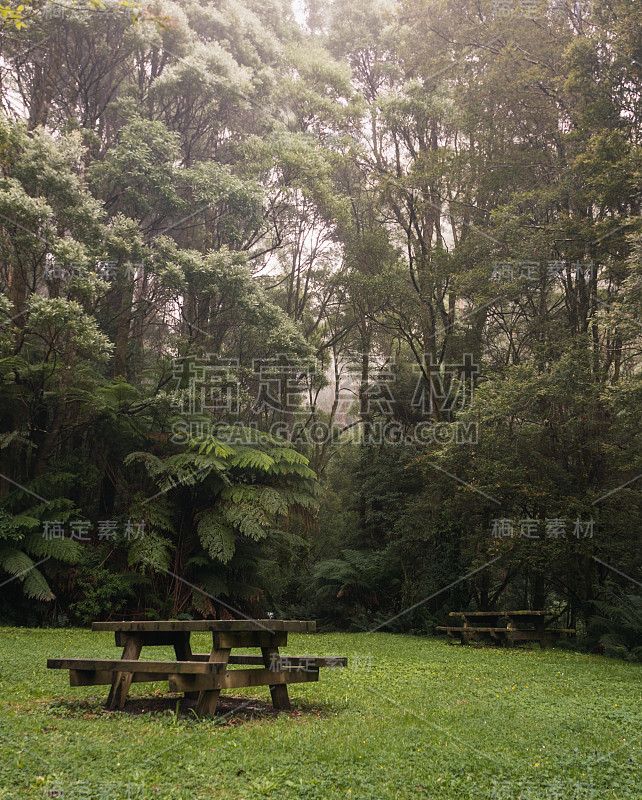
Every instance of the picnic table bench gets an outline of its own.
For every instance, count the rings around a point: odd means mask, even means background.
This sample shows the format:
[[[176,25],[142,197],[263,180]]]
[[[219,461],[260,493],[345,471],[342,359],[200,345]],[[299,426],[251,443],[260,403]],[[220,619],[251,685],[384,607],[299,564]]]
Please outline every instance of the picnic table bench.
[[[481,611],[451,612],[449,616],[462,618],[463,624],[459,626],[438,626],[435,630],[446,632],[450,638],[459,637],[463,646],[473,639],[480,639],[510,646],[519,641],[539,641],[541,647],[545,648],[549,643],[557,641],[561,634],[575,634],[575,629],[550,628],[551,621],[559,615],[555,612],[523,610],[521,611]]]
[[[121,659],[56,658],[48,659],[47,668],[69,670],[70,686],[111,685],[107,705],[110,709],[123,708],[132,682],[151,682],[167,680],[171,691],[185,693],[186,697],[197,698],[196,712],[198,716],[214,715],[221,690],[235,688],[265,685],[269,686],[274,707],[278,709],[290,709],[287,684],[318,680],[320,667],[346,667],[348,659],[341,657],[281,656],[278,648],[286,645],[288,632],[311,633],[316,631],[316,622],[268,619],[264,620],[129,621],[92,623],[92,631],[114,631],[116,646],[123,647]],[[176,657],[176,661],[139,660],[142,647],[173,646]],[[190,639],[192,632],[212,633],[213,643],[210,653],[192,653]],[[231,653],[231,649],[260,648],[260,654]],[[263,668],[227,670],[230,664],[261,667]]]

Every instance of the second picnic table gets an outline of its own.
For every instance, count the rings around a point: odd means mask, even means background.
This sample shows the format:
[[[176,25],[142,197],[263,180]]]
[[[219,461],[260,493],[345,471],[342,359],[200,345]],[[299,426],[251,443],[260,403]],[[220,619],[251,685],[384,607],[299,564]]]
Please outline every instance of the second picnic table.
[[[450,637],[459,636],[462,644],[467,644],[472,639],[485,639],[510,646],[519,641],[539,641],[541,647],[545,647],[564,633],[573,634],[575,629],[550,628],[550,621],[559,615],[555,611],[520,610],[518,611],[477,611],[451,612],[449,616],[462,618],[463,622],[462,626],[439,626],[435,630],[446,632]],[[505,625],[499,625],[500,621],[506,621]]]
[[[149,682],[168,680],[171,691],[185,692],[186,696],[198,693],[196,712],[199,717],[215,714],[221,689],[267,685],[270,689],[273,704],[276,709],[290,709],[287,684],[318,680],[320,667],[346,667],[347,658],[299,657],[281,657],[278,648],[286,645],[288,632],[314,633],[317,623],[308,621],[266,619],[262,620],[188,620],[100,622],[92,622],[92,631],[114,631],[116,645],[124,648],[120,659],[61,658],[48,660],[47,667],[54,669],[69,669],[71,686],[111,684],[107,705],[112,709],[123,707],[132,682]],[[143,646],[173,646],[177,661],[155,661],[139,660]],[[193,632],[212,633],[212,650],[208,653],[192,653],[190,637]],[[260,648],[260,654],[231,654],[232,649]],[[257,665],[263,668],[227,670],[229,664]]]

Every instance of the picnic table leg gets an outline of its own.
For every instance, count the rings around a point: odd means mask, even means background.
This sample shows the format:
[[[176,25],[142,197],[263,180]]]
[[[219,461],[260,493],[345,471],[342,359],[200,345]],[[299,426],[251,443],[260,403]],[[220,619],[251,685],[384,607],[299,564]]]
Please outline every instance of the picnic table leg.
[[[460,631],[461,645],[467,645],[469,642],[471,637],[471,633],[465,630]],[[463,623],[463,628],[468,629],[469,627],[472,631],[472,627],[465,617]]]
[[[113,677],[111,689],[107,701],[107,707],[112,711],[114,708],[123,709],[133,677],[133,673],[129,672],[116,672]],[[127,638],[122,654],[121,659],[134,660],[138,660],[142,649],[142,639],[138,636],[132,635]]]
[[[178,661],[187,661],[192,660],[192,654],[190,642],[190,632],[186,632],[179,637],[174,640],[174,648],[176,657]],[[199,695],[198,691],[184,692],[184,697],[187,699],[197,699]]]
[[[535,623],[537,634],[539,636],[540,646],[543,649],[547,647],[548,643],[548,638],[546,634],[546,622],[543,617],[539,617]]]
[[[199,693],[196,710],[196,714],[200,718],[208,714],[214,717],[220,693],[220,689],[214,690],[204,690]],[[215,646],[210,653],[209,662],[222,662],[219,672],[225,671],[230,655],[230,648],[219,648]]]
[[[506,620],[507,627],[506,636],[505,646],[508,648],[515,646],[516,641],[512,633],[513,630],[517,630],[519,626],[518,625],[516,620],[513,616],[509,614],[505,614],[504,617]]]
[[[286,684],[279,684],[269,686],[274,709],[289,710],[291,706]],[[275,663],[279,658],[279,654],[278,647],[262,647],[261,650],[265,666],[269,669],[273,667]]]

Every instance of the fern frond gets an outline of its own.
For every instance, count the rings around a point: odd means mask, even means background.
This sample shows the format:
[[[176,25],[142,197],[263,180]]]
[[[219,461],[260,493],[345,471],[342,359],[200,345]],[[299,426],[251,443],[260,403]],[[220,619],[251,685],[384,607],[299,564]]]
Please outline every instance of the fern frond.
[[[22,584],[24,593],[31,598],[43,601],[49,601],[55,599],[55,597],[42,573],[36,568],[28,572]]]
[[[316,480],[316,475],[314,471],[303,463],[282,461],[274,463],[270,470],[271,474],[278,475],[292,475],[294,474],[312,480]]]
[[[35,562],[24,552],[6,545],[0,548],[0,568],[22,582],[23,591],[30,598],[41,600],[54,600],[54,595],[44,577],[38,568],[34,566]]]
[[[82,553],[82,547],[79,542],[69,538],[59,538],[47,539],[42,536],[42,534],[32,533],[24,539],[22,545],[23,549],[37,558],[46,557],[51,557],[68,564],[74,564],[78,562]]]
[[[234,554],[235,548],[235,542],[234,531],[221,519],[221,515],[209,510],[197,515],[197,532],[202,545],[212,558],[223,563],[228,563]]]
[[[240,533],[256,541],[259,541],[267,536],[267,528],[270,522],[263,509],[259,506],[251,503],[231,504],[222,504],[222,511],[227,522]]]
[[[128,551],[128,564],[130,567],[142,564],[146,565],[152,568],[159,568],[162,570],[168,570],[171,562],[171,554],[173,547],[172,542],[151,529],[151,531],[146,532],[144,536],[138,539],[133,539]]]
[[[213,455],[218,458],[222,459],[226,459],[233,455],[235,451],[231,446],[212,437],[205,437],[204,440],[194,440],[189,444],[194,447],[198,447],[198,454]]]
[[[4,571],[13,576],[17,576],[26,572],[33,567],[34,561],[23,551],[9,545],[4,545],[0,547],[0,566]]]
[[[268,452],[275,462],[285,461],[289,463],[298,463],[306,466],[309,464],[309,460],[304,456],[293,448],[291,447],[282,447],[278,448],[269,449]]]
[[[260,450],[249,448],[239,448],[229,459],[229,466],[239,469],[247,468],[248,467],[265,471],[270,471],[274,468],[275,462],[268,454]]]
[[[273,517],[279,514],[285,514],[288,510],[288,503],[281,490],[270,487],[245,484],[238,484],[225,488],[221,493],[221,498],[235,504],[250,503],[254,503],[260,506],[265,512]]]
[[[153,503],[148,502],[148,499],[141,493],[136,493],[129,505],[128,512],[129,518],[133,520],[145,520],[145,530],[152,530],[161,531],[172,534],[175,533],[175,527],[173,519],[174,508],[166,496],[162,496],[155,499]]]
[[[166,467],[165,462],[153,454],[146,451],[136,451],[129,454],[125,457],[124,462],[127,465],[138,462],[143,464],[148,474],[153,478],[166,472]]]

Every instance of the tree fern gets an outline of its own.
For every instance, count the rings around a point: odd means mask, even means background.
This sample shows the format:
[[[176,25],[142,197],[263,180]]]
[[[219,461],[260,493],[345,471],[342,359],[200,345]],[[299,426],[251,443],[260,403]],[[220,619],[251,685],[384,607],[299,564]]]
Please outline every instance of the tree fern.
[[[642,596],[630,594],[621,594],[605,588],[603,595],[605,599],[593,601],[598,613],[589,620],[589,637],[597,638],[599,646],[604,650],[605,654],[630,660],[642,660]]]
[[[301,538],[287,532],[289,519],[295,516],[305,518],[318,503],[319,489],[315,474],[304,456],[294,450],[290,444],[250,429],[224,430],[226,441],[212,436],[193,437],[185,451],[162,459],[143,452],[132,453],[127,459],[129,463],[140,462],[155,485],[148,493],[154,503],[138,499],[136,506],[145,515],[145,505],[152,507],[156,501],[170,509],[191,507],[193,516],[181,519],[180,526],[185,532],[194,531],[202,552],[194,551],[193,543],[184,562],[190,570],[190,582],[198,581],[205,588],[205,578],[211,581],[221,567],[235,574],[250,574],[240,566],[244,558],[253,570],[257,558],[248,557],[247,545],[273,537],[281,543],[301,544]],[[195,589],[192,598],[195,608],[202,613],[212,613],[211,602]],[[244,586],[251,595],[250,585],[240,578],[226,583],[230,591],[238,592],[232,586]],[[243,543],[243,555],[239,558],[239,546]],[[180,524],[175,519],[175,531]]]
[[[72,501],[62,498],[46,501],[11,514],[8,509],[17,509],[25,505],[25,500],[31,500],[35,491],[30,487],[35,486],[42,490],[50,489],[52,484],[60,483],[66,476],[51,476],[48,485],[46,478],[31,481],[28,486],[18,488],[3,499],[0,511],[0,570],[21,583],[23,592],[30,598],[48,601],[53,600],[55,596],[43,572],[51,566],[76,563],[80,557],[81,547],[77,541],[65,538],[45,538],[42,531],[43,521],[52,520],[66,522],[73,516],[76,510]],[[35,566],[39,562],[43,563],[43,567]]]

